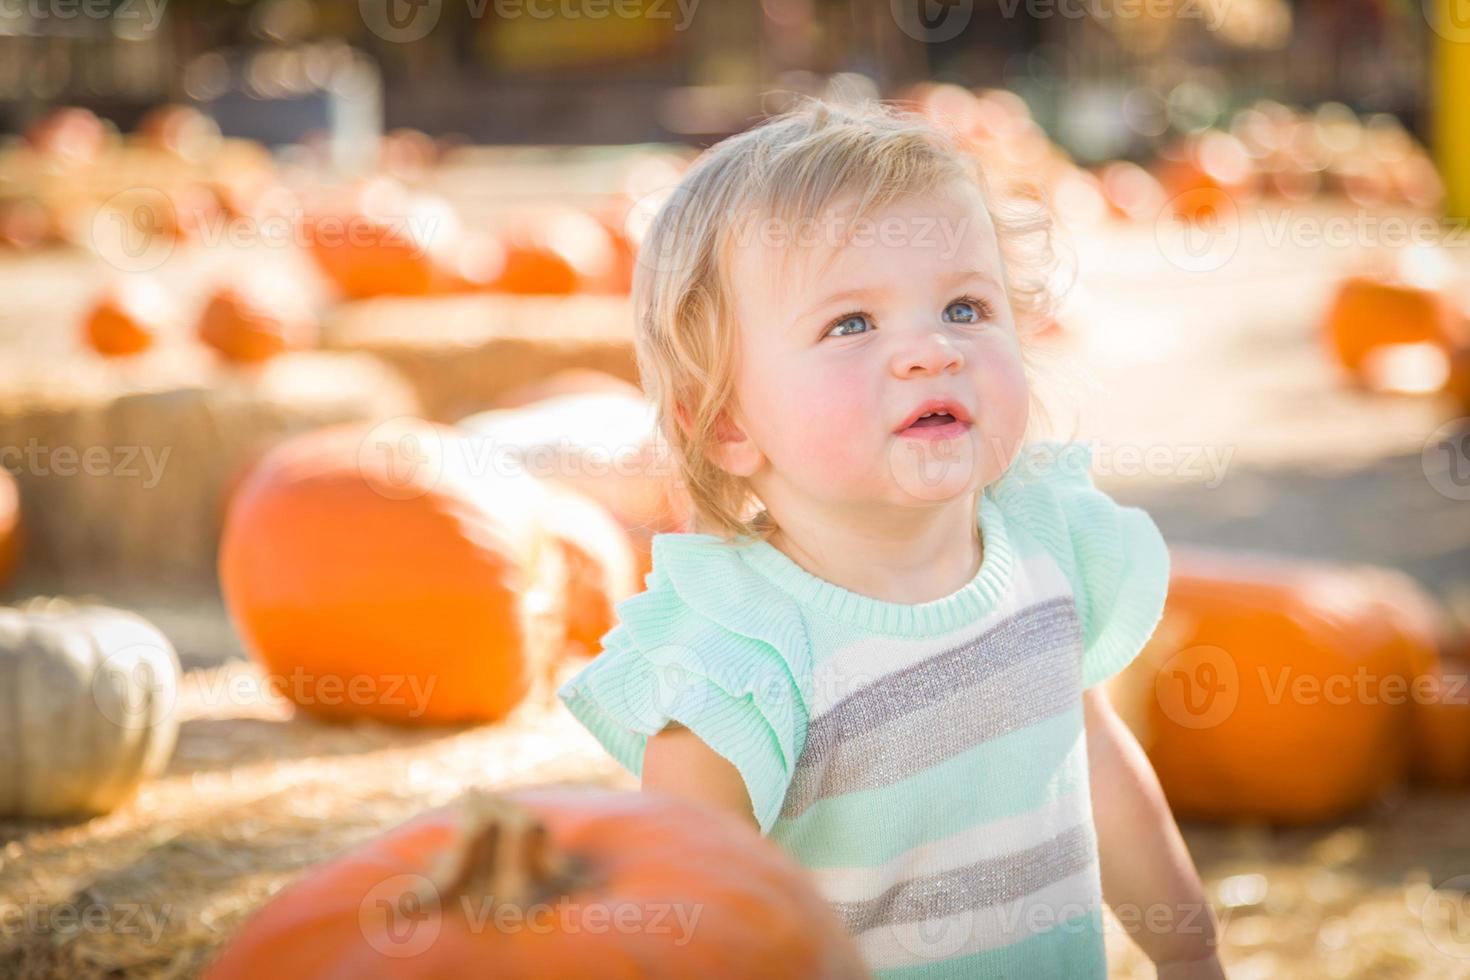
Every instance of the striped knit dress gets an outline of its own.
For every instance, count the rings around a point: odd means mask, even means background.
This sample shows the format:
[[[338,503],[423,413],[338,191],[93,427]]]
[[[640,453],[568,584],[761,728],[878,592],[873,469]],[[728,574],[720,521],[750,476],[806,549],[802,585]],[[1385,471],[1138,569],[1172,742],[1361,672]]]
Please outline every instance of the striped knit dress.
[[[1090,802],[1081,692],[1126,666],[1150,635],[1162,612],[1169,566],[1164,541],[1145,511],[1118,505],[1094,486],[1085,445],[1048,442],[1029,445],[978,500],[983,557],[977,576],[955,593],[926,603],[906,604],[874,600],[820,579],[765,542],[727,544],[711,534],[666,534],[655,537],[647,589],[619,605],[620,623],[604,637],[604,651],[557,692],[569,709],[621,764],[640,775],[646,738],[676,719],[735,765],[745,781],[761,831],[807,868],[879,978],[1085,978],[1106,976],[1097,847]]]

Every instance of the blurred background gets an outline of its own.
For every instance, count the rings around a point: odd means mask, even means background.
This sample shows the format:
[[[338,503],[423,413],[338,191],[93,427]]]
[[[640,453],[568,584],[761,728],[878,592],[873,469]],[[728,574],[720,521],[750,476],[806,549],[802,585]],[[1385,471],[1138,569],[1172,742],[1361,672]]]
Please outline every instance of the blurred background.
[[[1175,554],[1169,608],[1151,645],[1113,685],[1114,701],[1149,753],[1207,884],[1231,977],[1470,977],[1470,226],[1470,18],[1453,0],[304,0],[22,0],[0,4],[0,593],[0,652],[10,658],[0,760],[0,896],[19,914],[0,935],[0,975],[191,977],[282,887],[353,845],[475,785],[504,790],[558,783],[636,788],[551,693],[596,654],[617,602],[642,589],[652,535],[687,527],[634,366],[628,290],[647,222],[700,150],[807,95],[900,101],[952,129],[1003,194],[1045,203],[1057,223],[1064,302],[1034,333],[1056,436],[1088,444],[1098,485],[1154,516]],[[1152,968],[1119,928],[1107,937],[1114,976],[1152,977]]]

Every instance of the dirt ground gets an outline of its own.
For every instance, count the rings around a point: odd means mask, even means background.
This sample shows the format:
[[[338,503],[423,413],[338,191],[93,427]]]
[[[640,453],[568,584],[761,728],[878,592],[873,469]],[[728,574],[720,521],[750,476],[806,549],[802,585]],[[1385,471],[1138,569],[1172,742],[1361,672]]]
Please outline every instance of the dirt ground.
[[[1381,562],[1405,569],[1465,615],[1470,596],[1470,506],[1437,490],[1425,470],[1425,443],[1455,413],[1431,398],[1355,393],[1341,384],[1317,346],[1316,325],[1341,273],[1378,260],[1372,245],[1333,248],[1274,242],[1279,213],[1241,215],[1235,250],[1203,263],[1177,250],[1167,226],[1116,226],[1076,234],[1082,280],[1064,319],[1074,339],[1043,384],[1060,429],[1092,442],[1099,482],[1121,501],[1146,507],[1170,541],[1266,547],[1303,555]],[[405,731],[372,725],[328,726],[298,717],[249,683],[255,677],[215,597],[153,596],[136,590],[100,596],[150,616],[175,642],[187,670],[179,745],[167,772],[115,814],[77,823],[0,822],[0,977],[190,976],[248,913],[312,863],[475,785],[506,787],[569,781],[635,786],[545,690],[501,724],[456,730]],[[1223,954],[1232,978],[1470,978],[1470,794],[1415,791],[1400,792],[1347,820],[1306,830],[1185,824],[1185,835],[1224,925]],[[39,361],[69,349],[67,311],[78,308],[75,267],[30,260],[25,268],[0,263],[0,284],[51,282],[53,302],[20,303],[0,315],[0,345]],[[1151,977],[1145,958],[1116,931],[1108,939],[1113,976]],[[1285,213],[1288,223],[1325,222],[1342,209],[1310,204]],[[229,262],[213,254],[178,272],[181,277],[222,274]],[[1125,448],[1166,447],[1156,466],[1130,463]],[[101,907],[100,928],[77,924],[79,911]],[[1450,260],[1462,273],[1470,268],[1465,249],[1450,248]]]

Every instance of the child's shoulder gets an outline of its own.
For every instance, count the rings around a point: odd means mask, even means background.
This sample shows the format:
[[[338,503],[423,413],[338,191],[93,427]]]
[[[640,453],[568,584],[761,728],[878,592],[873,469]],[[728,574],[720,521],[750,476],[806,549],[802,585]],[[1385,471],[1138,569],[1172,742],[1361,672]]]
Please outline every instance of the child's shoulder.
[[[1148,513],[1140,508],[1121,505],[1094,484],[1091,447],[1081,442],[1046,440],[1025,445],[998,481],[988,490],[1006,516],[1008,527],[1019,528],[1057,563],[1072,588],[1084,636],[1084,686],[1091,686],[1121,669],[1147,641],[1162,614],[1170,563],[1164,538]]]
[[[710,534],[657,534],[652,541],[653,562],[643,591],[617,604],[618,623],[603,638],[603,651],[557,690],[558,697],[618,761],[639,776],[647,739],[674,721],[691,730],[742,772],[763,830],[769,830],[805,739],[811,690],[811,654],[804,621],[795,603],[742,561],[733,545]]]

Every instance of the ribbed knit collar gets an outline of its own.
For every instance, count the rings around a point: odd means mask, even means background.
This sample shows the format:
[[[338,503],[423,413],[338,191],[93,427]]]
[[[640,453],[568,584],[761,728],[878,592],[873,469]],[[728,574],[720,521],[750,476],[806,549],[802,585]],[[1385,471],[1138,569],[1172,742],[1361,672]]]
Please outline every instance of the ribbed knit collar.
[[[983,562],[973,579],[946,597],[915,604],[882,601],[844,588],[810,572],[767,541],[754,541],[738,546],[736,550],[749,567],[755,569],[798,602],[819,610],[839,620],[867,630],[896,635],[915,636],[945,633],[971,622],[993,609],[1010,582],[1014,554],[1006,531],[1004,515],[988,491],[980,493],[977,515],[982,537]]]

